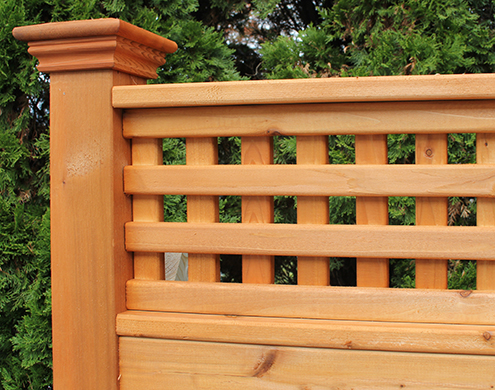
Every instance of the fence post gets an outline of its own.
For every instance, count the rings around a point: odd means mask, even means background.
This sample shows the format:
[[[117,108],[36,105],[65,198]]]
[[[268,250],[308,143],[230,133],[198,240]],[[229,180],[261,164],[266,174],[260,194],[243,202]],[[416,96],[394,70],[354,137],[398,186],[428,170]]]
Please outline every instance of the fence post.
[[[113,109],[111,99],[112,87],[116,85],[144,84],[147,78],[156,78],[156,68],[164,64],[165,54],[175,51],[177,45],[171,41],[116,19],[93,20],[56,23],[15,28],[13,33],[16,38],[29,43],[29,52],[38,58],[40,71],[50,73],[51,219],[54,389],[118,389],[118,345],[115,330],[116,314],[125,310],[125,282],[133,277],[132,256],[124,250],[124,223],[132,219],[130,198],[124,195],[122,173],[124,166],[130,164],[130,142],[122,137],[121,110]]]

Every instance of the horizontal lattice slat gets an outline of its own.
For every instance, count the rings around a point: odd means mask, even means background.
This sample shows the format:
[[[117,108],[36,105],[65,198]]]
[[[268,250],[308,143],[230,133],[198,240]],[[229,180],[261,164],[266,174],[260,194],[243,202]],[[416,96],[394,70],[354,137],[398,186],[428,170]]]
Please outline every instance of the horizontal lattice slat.
[[[460,132],[491,132],[495,127],[495,101],[429,101],[425,102],[368,103],[299,104],[294,105],[197,107],[193,110],[189,108],[141,109],[126,111],[124,115],[124,137],[206,137],[229,136],[306,135],[346,134],[451,133]]]
[[[127,284],[127,309],[136,310],[252,316],[374,321],[487,325],[495,325],[495,293],[487,291],[469,291],[373,288],[275,285],[257,285],[228,283],[204,283],[130,280]]]
[[[353,257],[412,258],[495,260],[495,227],[392,226],[364,225],[316,225],[205,223],[159,223],[131,222],[126,224],[126,249],[130,251],[210,253],[266,255]]]
[[[232,165],[202,166],[130,166],[125,168],[125,192],[131,194],[172,194],[195,195],[259,195],[263,196],[282,195],[333,196],[478,196],[495,197],[495,165],[463,165],[421,166],[409,165],[269,165],[262,166]]]

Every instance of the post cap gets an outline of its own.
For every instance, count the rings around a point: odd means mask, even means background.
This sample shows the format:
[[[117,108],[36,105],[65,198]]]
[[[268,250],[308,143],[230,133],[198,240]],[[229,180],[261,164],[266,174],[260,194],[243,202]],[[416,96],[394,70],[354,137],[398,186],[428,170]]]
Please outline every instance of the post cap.
[[[18,27],[13,29],[13,34],[16,39],[28,42],[29,46],[29,53],[38,58],[39,62],[38,69],[43,72],[55,72],[81,70],[112,69],[146,78],[157,78],[156,69],[164,64],[166,54],[172,53],[177,50],[177,43],[118,19],[109,19],[101,19],[60,22]]]

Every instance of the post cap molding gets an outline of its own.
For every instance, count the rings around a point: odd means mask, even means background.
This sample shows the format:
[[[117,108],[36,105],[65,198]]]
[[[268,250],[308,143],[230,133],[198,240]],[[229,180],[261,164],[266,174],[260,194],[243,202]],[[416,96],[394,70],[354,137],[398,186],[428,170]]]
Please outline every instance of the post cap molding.
[[[146,78],[157,78],[156,69],[164,64],[166,54],[172,53],[177,50],[177,43],[118,19],[95,19],[87,20],[51,23],[18,27],[14,28],[13,34],[16,39],[29,42],[29,53],[38,58],[39,62],[38,69],[43,72],[56,72],[81,70],[111,69]]]

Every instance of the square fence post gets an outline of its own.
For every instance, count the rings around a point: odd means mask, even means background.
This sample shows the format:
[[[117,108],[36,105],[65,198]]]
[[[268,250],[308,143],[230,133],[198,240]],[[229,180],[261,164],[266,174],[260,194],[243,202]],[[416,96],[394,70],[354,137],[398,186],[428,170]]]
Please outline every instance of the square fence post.
[[[131,162],[130,141],[122,137],[122,111],[112,107],[112,87],[118,85],[145,84],[147,78],[156,78],[156,68],[164,64],[166,54],[174,52],[178,46],[173,42],[117,19],[100,19],[18,27],[13,32],[17,39],[29,42],[29,52],[39,59],[39,70],[50,74],[51,222],[54,383],[55,389],[87,390],[118,389],[118,342],[115,330],[117,314],[125,310],[125,282],[133,277],[132,254],[124,250],[124,223],[132,219],[131,199],[123,193],[123,167]]]

